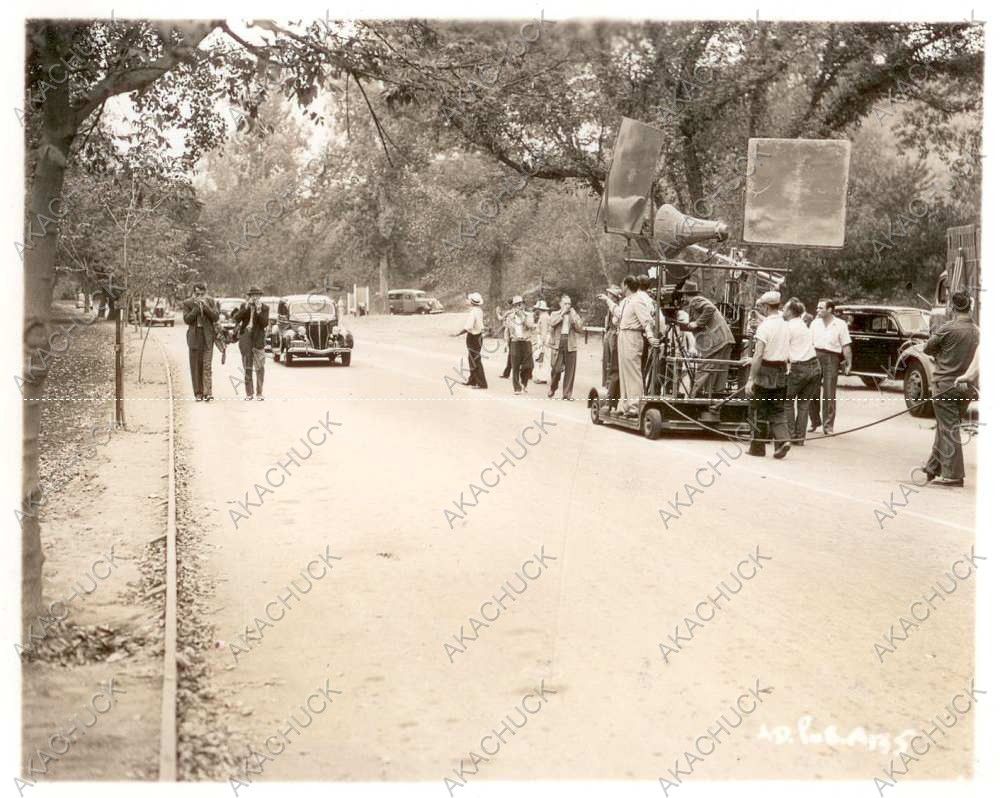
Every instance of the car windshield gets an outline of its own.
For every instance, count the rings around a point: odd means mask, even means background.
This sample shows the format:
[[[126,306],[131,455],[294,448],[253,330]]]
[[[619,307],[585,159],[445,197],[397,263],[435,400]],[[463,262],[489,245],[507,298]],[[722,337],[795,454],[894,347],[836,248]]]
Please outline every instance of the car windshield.
[[[324,315],[322,316],[336,315],[336,308],[332,301],[328,299],[313,298],[306,300],[293,302],[289,303],[289,316],[303,316]]]
[[[912,333],[929,332],[929,318],[919,311],[907,313],[899,313],[896,317],[902,332],[908,334]]]
[[[220,310],[228,313],[229,312],[236,309],[240,306],[242,301],[238,299],[223,299],[219,301]]]

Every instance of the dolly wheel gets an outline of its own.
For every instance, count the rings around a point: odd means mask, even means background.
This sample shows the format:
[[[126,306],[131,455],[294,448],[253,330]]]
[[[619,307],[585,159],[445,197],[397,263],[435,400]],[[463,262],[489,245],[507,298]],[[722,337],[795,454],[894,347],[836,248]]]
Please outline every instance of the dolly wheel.
[[[643,414],[641,427],[643,436],[654,441],[660,437],[662,428],[662,415],[660,410],[656,408],[648,408]]]

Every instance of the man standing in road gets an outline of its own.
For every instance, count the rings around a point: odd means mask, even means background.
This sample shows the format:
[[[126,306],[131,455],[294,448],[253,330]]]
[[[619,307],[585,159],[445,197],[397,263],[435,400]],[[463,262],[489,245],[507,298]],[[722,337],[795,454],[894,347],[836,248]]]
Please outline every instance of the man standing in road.
[[[765,314],[754,335],[755,348],[745,393],[751,401],[750,413],[751,437],[749,455],[761,457],[766,455],[766,439],[771,438],[774,443],[774,458],[783,459],[790,449],[789,432],[785,408],[790,336],[789,328],[781,313],[781,299],[778,291],[769,291],[762,295],[757,304]]]
[[[616,286],[609,286],[606,291],[597,297],[607,304],[607,312],[603,323],[602,380],[602,385],[606,388],[608,400],[615,401],[619,398],[620,391],[617,344],[618,338],[618,327],[620,320],[620,308],[622,297],[622,290]]]
[[[810,327],[813,345],[816,351],[822,374],[822,405],[818,398],[811,403],[810,415],[813,421],[810,432],[815,431],[822,422],[823,434],[833,434],[836,412],[836,399],[837,383],[842,361],[845,375],[850,375],[852,364],[851,340],[846,323],[834,315],[836,304],[828,299],[821,299],[817,306],[817,315]]]
[[[550,318],[550,311],[545,300],[541,297],[533,308],[537,313],[535,320],[535,332],[533,344],[534,348],[533,382],[541,384],[547,384],[551,376],[551,351],[549,347],[549,337],[551,330],[549,322]]]
[[[555,351],[548,397],[552,398],[559,386],[560,376],[562,376],[563,392],[562,400],[571,400],[575,379],[575,373],[577,360],[578,336],[584,332],[582,319],[573,307],[571,298],[567,295],[563,295],[560,300],[560,308],[550,315],[550,340]]]
[[[615,413],[630,416],[637,416],[637,403],[644,393],[642,361],[643,344],[645,340],[652,346],[656,346],[660,343],[656,336],[654,323],[650,308],[650,304],[637,295],[639,287],[637,277],[627,276],[623,282],[625,295],[620,307],[618,341],[618,361],[622,395]]]
[[[512,310],[508,312],[504,321],[508,340],[512,377],[515,395],[519,395],[526,391],[532,370],[531,349],[531,332],[535,326],[533,315],[526,310],[523,298],[519,295],[512,298]]]
[[[819,397],[822,373],[812,341],[812,335],[802,318],[806,306],[796,298],[792,298],[785,305],[783,315],[789,329],[789,371],[787,380],[786,407],[787,422],[792,431],[792,445],[803,446],[806,434],[807,418],[813,401]]]
[[[265,337],[269,322],[269,307],[261,302],[262,292],[258,286],[252,286],[248,292],[248,299],[231,317],[238,323],[238,344],[242,357],[242,365],[244,372],[244,381],[247,401],[252,401],[254,396],[254,387],[253,376],[256,371],[256,391],[258,400],[263,401],[263,390],[265,355]]]
[[[964,485],[964,457],[958,432],[962,416],[971,399],[970,387],[979,371],[971,369],[978,348],[979,332],[971,317],[971,297],[965,291],[952,294],[949,304],[954,316],[935,331],[925,345],[925,352],[936,359],[932,380],[933,408],[937,424],[931,454],[923,470],[934,484],[947,487],[960,487]]]
[[[466,300],[469,306],[469,313],[466,319],[464,327],[456,333],[454,337],[465,335],[470,371],[468,380],[464,385],[477,389],[484,389],[488,387],[481,360],[482,338],[484,327],[483,308],[483,297],[477,292],[473,292],[468,295]]]
[[[215,342],[215,323],[220,315],[214,299],[207,295],[205,282],[197,282],[192,287],[193,295],[182,303],[182,318],[188,326],[187,335],[187,343],[189,351],[189,363],[194,394],[197,401],[212,401],[212,361]]]

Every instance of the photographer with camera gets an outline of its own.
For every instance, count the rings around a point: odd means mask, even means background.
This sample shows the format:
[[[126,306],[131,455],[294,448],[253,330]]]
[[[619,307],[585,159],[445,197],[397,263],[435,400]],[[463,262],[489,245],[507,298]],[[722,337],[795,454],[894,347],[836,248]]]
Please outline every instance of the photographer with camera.
[[[504,322],[509,344],[510,361],[514,390],[517,396],[526,390],[531,378],[532,368],[532,331],[535,326],[533,314],[526,310],[523,298],[519,295],[512,298],[512,310],[506,314]]]
[[[261,302],[262,292],[258,286],[252,286],[247,293],[248,298],[232,316],[237,323],[239,349],[241,353],[245,388],[247,401],[252,401],[254,396],[254,388],[253,375],[256,370],[256,382],[257,400],[263,401],[263,390],[265,355],[265,336],[269,321],[269,307]]]
[[[550,330],[550,345],[556,350],[552,368],[549,398],[553,397],[559,386],[561,374],[563,386],[563,399],[568,401],[572,399],[577,359],[578,335],[584,332],[582,319],[573,307],[571,298],[567,295],[563,295],[560,300],[560,308],[552,313],[549,320]]]
[[[184,322],[188,325],[187,336],[187,343],[189,351],[189,362],[193,391],[197,401],[212,401],[212,361],[215,344],[215,323],[219,317],[219,311],[215,300],[208,295],[205,282],[196,282],[192,287],[192,295],[182,303],[182,315]]]

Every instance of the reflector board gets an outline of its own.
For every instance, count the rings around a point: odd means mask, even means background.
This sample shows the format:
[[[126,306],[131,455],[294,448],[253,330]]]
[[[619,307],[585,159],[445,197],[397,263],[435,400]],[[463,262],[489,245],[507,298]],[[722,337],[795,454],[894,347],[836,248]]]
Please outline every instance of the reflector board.
[[[665,136],[663,131],[627,117],[623,117],[615,144],[611,169],[606,182],[602,212],[606,231],[610,233],[639,234],[641,230],[660,152]]]
[[[747,243],[830,248],[842,248],[845,242],[846,208],[850,155],[850,142],[846,140],[825,140],[754,138],[749,140],[747,178],[744,207],[743,241]]]

